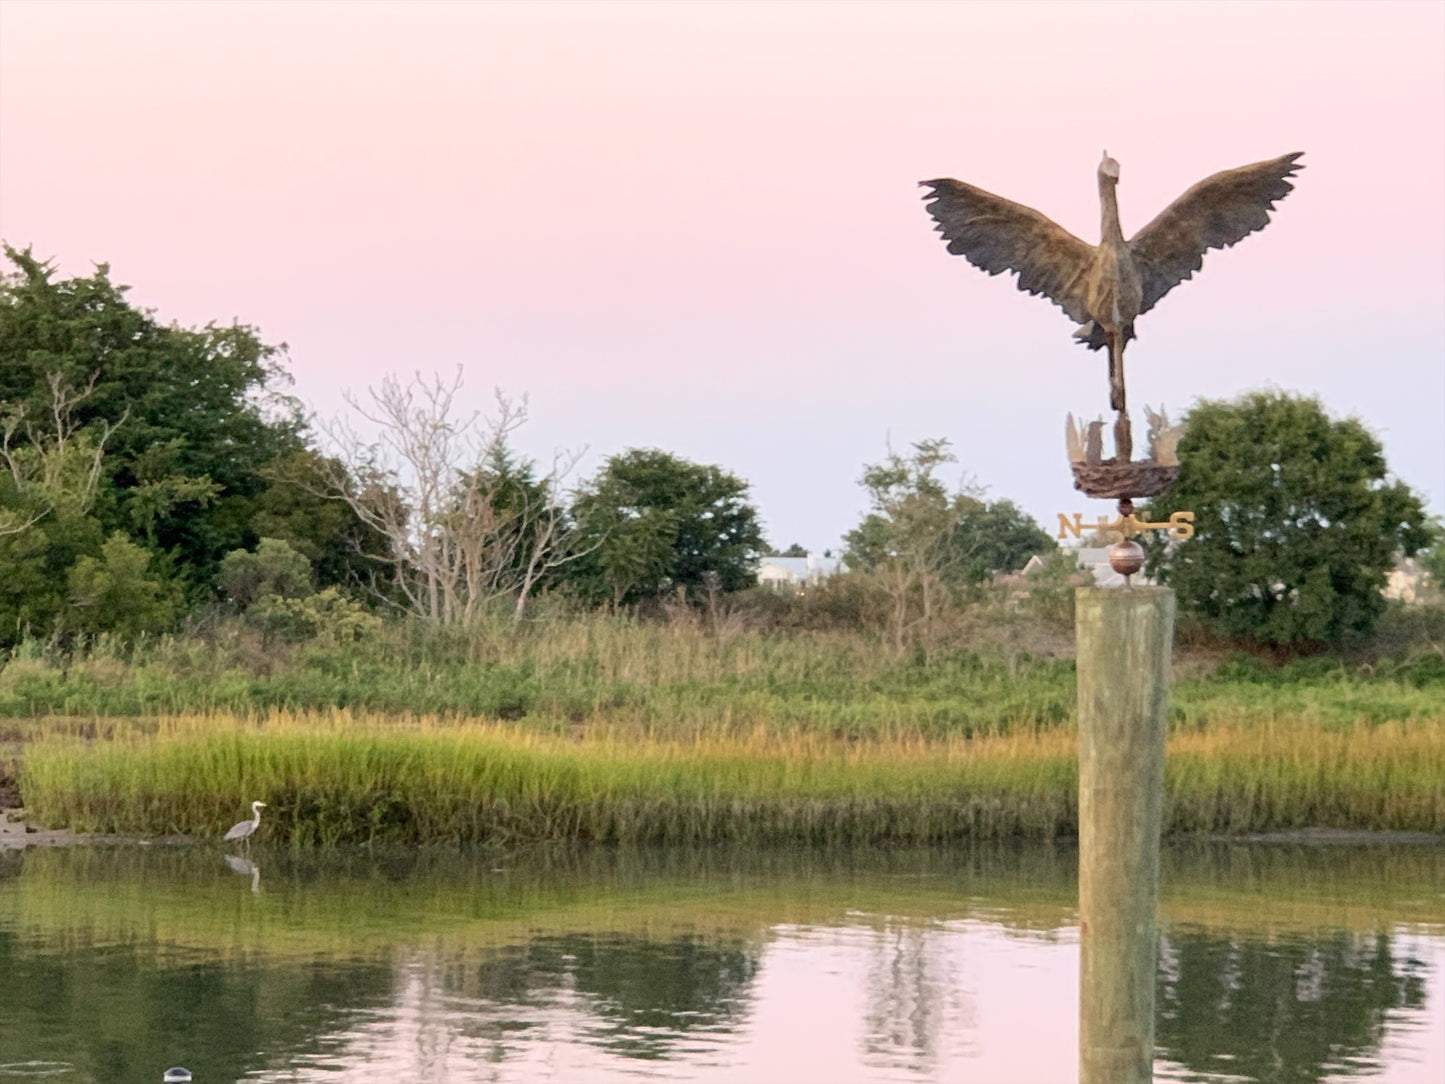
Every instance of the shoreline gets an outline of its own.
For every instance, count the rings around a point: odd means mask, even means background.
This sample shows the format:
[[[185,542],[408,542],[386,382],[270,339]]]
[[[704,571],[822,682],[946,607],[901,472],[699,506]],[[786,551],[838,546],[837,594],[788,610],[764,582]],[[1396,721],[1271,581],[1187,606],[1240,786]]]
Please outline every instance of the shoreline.
[[[60,847],[133,845],[138,846],[164,846],[183,845],[202,842],[191,837],[176,835],[153,837],[134,835],[91,833],[81,833],[68,829],[50,829],[30,824],[24,817],[23,808],[0,809],[0,853],[22,852],[34,848],[46,849]],[[11,819],[11,814],[21,814],[20,819]]]
[[[1315,826],[1303,828],[1229,835],[1218,833],[1178,833],[1165,835],[1162,839],[1163,846],[1192,842],[1327,847],[1364,846],[1445,846],[1445,833],[1395,830],[1345,829]],[[49,829],[30,824],[20,809],[0,810],[0,853],[23,852],[32,848],[142,846],[199,846],[218,841],[209,838],[181,835],[151,836],[76,832],[70,829]],[[13,813],[22,814],[20,819],[11,820]],[[595,846],[607,847],[612,844],[600,843]],[[704,843],[701,847],[718,846]]]

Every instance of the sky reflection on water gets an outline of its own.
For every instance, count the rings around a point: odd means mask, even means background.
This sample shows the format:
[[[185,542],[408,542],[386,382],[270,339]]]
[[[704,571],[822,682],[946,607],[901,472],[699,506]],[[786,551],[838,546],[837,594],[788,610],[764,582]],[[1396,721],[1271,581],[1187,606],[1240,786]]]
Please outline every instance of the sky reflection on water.
[[[0,864],[0,973],[9,977],[0,1008],[0,1078],[26,1071],[17,1062],[62,1062],[52,1080],[145,1081],[180,1061],[198,1080],[319,1081],[1066,1081],[1075,1079],[1078,963],[1071,852],[1021,848],[981,851],[754,856],[720,853],[517,859],[499,871],[494,858],[258,855],[246,870],[204,851],[32,854]],[[1161,921],[1156,1080],[1387,1081],[1391,1084],[1438,1084],[1445,1070],[1445,849],[1421,848],[1206,848],[1166,855]]]

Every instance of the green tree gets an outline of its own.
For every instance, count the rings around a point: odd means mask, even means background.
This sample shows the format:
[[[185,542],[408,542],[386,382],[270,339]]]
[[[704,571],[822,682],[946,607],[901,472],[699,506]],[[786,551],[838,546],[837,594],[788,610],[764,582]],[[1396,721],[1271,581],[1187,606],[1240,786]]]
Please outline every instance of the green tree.
[[[123,533],[116,532],[102,545],[100,557],[82,556],[69,569],[66,577],[69,597],[64,621],[70,630],[84,634],[111,633],[132,640],[141,634],[163,631],[176,615],[176,593],[163,575],[152,571],[154,554],[129,540]]]
[[[1047,559],[1058,547],[1056,541],[1030,516],[1008,500],[989,502],[976,499],[962,502],[959,519],[950,542],[958,558],[951,569],[955,578],[964,583],[981,583],[997,572],[1018,571],[1035,555]]]
[[[255,535],[284,541],[308,560],[318,587],[366,585],[385,597],[391,593],[391,578],[387,571],[388,549],[386,537],[359,517],[346,501],[329,497],[330,479],[344,473],[344,466],[309,447],[284,453],[262,469],[268,485],[250,501],[245,518]]]
[[[67,574],[80,558],[99,556],[106,537],[97,519],[88,516],[58,515],[52,513],[22,531],[0,539],[0,647],[10,647],[29,634],[47,635],[56,628],[69,605]]]
[[[1445,591],[1445,522],[1436,516],[1430,523],[1431,540],[1428,546],[1421,549],[1417,555],[1422,569],[1428,575],[1430,587],[1437,591]]]
[[[278,639],[294,641],[321,638],[338,644],[363,639],[377,630],[381,619],[368,612],[361,603],[345,597],[334,585],[317,592],[313,587],[311,562],[283,540],[262,537],[255,551],[234,550],[223,558],[218,578],[223,593],[242,610],[246,622],[261,631],[265,647]]]
[[[177,563],[208,581],[222,553],[246,542],[247,523],[234,504],[258,493],[267,485],[260,468],[283,451],[301,446],[299,409],[277,393],[287,378],[281,366],[282,349],[264,344],[253,328],[238,324],[195,330],[163,325],[125,300],[126,287],[113,284],[103,263],[90,278],[57,279],[51,266],[8,246],[5,252],[15,270],[0,280],[0,400],[21,404],[32,416],[44,409],[49,379],[55,374],[73,387],[93,384],[92,392],[73,411],[80,430],[124,417],[106,447],[107,492],[95,508],[107,531],[121,529],[175,555]]]
[[[1232,402],[1200,401],[1185,418],[1187,429],[1179,447],[1181,475],[1164,503],[1156,502],[1146,513],[1155,521],[1180,508],[1195,512],[1195,537],[1183,544],[1150,543],[1150,571],[1176,590],[1182,606],[1202,616],[1221,633],[1278,645],[1330,642],[1370,630],[1386,605],[1380,591],[1400,552],[1411,555],[1430,541],[1421,501],[1403,482],[1389,479],[1380,444],[1358,419],[1331,420],[1316,399],[1257,391]]]
[[[114,427],[98,422],[90,432],[78,428],[73,409],[90,394],[91,388],[73,389],[60,374],[52,373],[47,381],[51,399],[42,414],[23,403],[0,403],[0,543],[0,646],[11,645],[28,633],[58,630],[69,607],[67,574],[80,558],[100,558],[106,534],[91,512],[99,494],[105,444]]]
[[[737,591],[755,583],[755,563],[765,548],[757,511],[747,500],[747,484],[718,466],[696,464],[656,449],[633,449],[610,458],[575,500],[572,511],[576,524],[574,548],[578,556],[561,571],[567,582],[585,599],[622,606],[681,587],[690,592],[704,593],[710,574],[724,591]]]
[[[575,522],[562,494],[562,482],[575,464],[576,456],[559,453],[546,477],[539,477],[536,462],[516,456],[505,440],[494,444],[480,469],[461,476],[457,488],[458,508],[475,507],[482,496],[495,538],[494,568],[491,579],[499,593],[512,597],[514,622],[520,620],[530,599],[540,591],[559,585],[562,568],[578,554]]]
[[[60,373],[51,373],[47,379],[50,397],[41,419],[28,404],[0,401],[0,537],[19,533],[48,515],[86,515],[90,510],[98,494],[106,443],[115,428],[106,421],[92,427],[92,432],[83,431],[74,416],[76,407],[92,394],[93,385],[75,390]]]
[[[126,299],[127,287],[112,283],[107,265],[98,265],[93,276],[64,279],[30,253],[5,246],[9,268],[0,274],[0,421],[19,418],[28,426],[48,417],[57,398],[67,394],[68,461],[83,466],[88,454],[104,451],[103,467],[84,512],[99,522],[102,539],[117,530],[168,558],[176,573],[200,593],[211,587],[223,554],[256,545],[258,534],[252,521],[260,512],[285,513],[294,525],[308,521],[315,561],[344,565],[360,530],[354,516],[277,474],[273,465],[307,454],[300,406],[286,395],[285,347],[263,343],[256,329],[237,323],[193,329],[164,324]],[[329,540],[314,538],[321,525],[339,528]],[[288,537],[275,523],[267,523],[269,534]]]
[[[871,509],[859,526],[845,536],[845,563],[872,577],[886,592],[890,601],[889,631],[895,648],[901,655],[913,631],[926,628],[948,593],[962,555],[955,536],[965,512],[979,503],[975,494],[965,490],[954,491],[936,475],[941,466],[956,462],[946,439],[934,438],[914,443],[912,455],[905,456],[892,450],[882,463],[866,465],[860,483],[869,493]]]
[[[1010,501],[985,502],[977,489],[967,486],[951,488],[937,476],[941,468],[956,461],[947,439],[935,438],[914,443],[911,456],[891,451],[884,462],[866,466],[861,482],[869,494],[871,509],[857,528],[845,536],[847,565],[864,572],[883,588],[890,600],[889,627],[896,651],[902,652],[911,633],[926,629],[940,606],[963,588],[986,581],[994,572],[1020,569],[1034,553],[1047,555],[1058,547],[1036,522]]]
[[[283,540],[263,537],[254,552],[236,550],[229,553],[222,560],[218,578],[220,587],[228,599],[242,607],[249,607],[263,597],[270,595],[294,599],[310,595],[313,591],[311,566],[304,556]]]

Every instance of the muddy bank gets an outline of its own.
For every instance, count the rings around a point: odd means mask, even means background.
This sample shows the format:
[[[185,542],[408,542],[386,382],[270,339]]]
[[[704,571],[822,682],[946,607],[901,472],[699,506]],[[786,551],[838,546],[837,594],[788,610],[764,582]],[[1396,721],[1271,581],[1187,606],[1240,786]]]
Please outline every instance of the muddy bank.
[[[1380,844],[1396,845],[1409,844],[1445,845],[1445,835],[1420,831],[1401,831],[1310,827],[1305,828],[1236,835],[1209,835],[1210,841],[1328,846],[1334,845],[1353,846]]]
[[[1243,835],[1203,834],[1191,833],[1166,837],[1165,845],[1203,839],[1212,842],[1319,846],[1422,845],[1445,846],[1445,835],[1425,832],[1361,830],[1314,827]],[[74,832],[68,829],[49,829],[28,823],[22,809],[0,810],[0,852],[21,850],[33,847],[95,846],[118,845],[172,846],[201,842],[191,837],[182,835],[155,837]]]
[[[189,837],[181,836],[149,837],[126,835],[113,835],[75,832],[68,829],[49,829],[29,824],[24,818],[24,811],[17,809],[0,809],[0,852],[22,850],[34,847],[42,848],[87,845],[173,845],[193,842]]]

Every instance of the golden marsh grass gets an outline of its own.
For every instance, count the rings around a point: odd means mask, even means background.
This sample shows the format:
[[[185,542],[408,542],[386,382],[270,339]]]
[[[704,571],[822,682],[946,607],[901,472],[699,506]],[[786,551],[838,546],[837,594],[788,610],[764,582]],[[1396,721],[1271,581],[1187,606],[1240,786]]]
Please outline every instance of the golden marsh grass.
[[[258,798],[269,802],[260,837],[274,842],[334,844],[375,841],[515,844],[543,840],[662,844],[928,842],[956,839],[1052,838],[1076,832],[1077,774],[1074,731],[1068,726],[938,740],[904,735],[860,742],[815,734],[722,731],[683,739],[595,729],[568,738],[501,723],[462,722],[426,716],[397,719],[342,713],[275,713],[261,721],[228,715],[168,717],[98,740],[64,734],[38,735],[26,746],[21,782],[27,804],[38,821],[90,831],[217,836]],[[1311,826],[1445,832],[1445,721],[1427,720],[1326,727],[1309,718],[1220,721],[1173,732],[1167,757],[1165,826],[1168,832],[1245,832]]]

